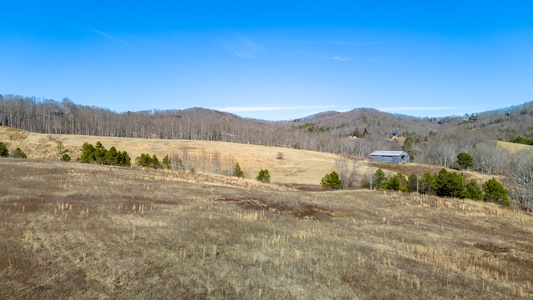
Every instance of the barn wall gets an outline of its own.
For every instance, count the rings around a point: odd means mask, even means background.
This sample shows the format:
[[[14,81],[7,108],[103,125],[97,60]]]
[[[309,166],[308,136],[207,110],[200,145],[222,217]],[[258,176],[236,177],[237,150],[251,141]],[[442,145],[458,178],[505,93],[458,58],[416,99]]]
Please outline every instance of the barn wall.
[[[402,163],[401,158],[402,157],[397,157],[379,156],[372,156],[371,159],[372,162],[389,163],[393,163],[398,164]]]

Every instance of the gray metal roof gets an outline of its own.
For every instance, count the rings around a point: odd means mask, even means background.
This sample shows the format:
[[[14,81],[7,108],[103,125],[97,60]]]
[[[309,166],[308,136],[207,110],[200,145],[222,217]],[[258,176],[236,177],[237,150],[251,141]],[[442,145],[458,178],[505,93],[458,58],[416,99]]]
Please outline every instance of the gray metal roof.
[[[371,153],[370,156],[381,156],[396,157],[408,154],[407,152],[403,151],[375,151]]]

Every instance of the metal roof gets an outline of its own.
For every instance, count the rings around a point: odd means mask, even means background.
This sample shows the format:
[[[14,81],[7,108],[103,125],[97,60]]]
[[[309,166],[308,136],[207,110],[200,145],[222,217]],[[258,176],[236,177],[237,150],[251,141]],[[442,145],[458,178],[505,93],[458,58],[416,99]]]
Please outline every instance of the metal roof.
[[[370,156],[383,156],[396,157],[408,154],[407,152],[403,151],[375,151],[371,153]]]

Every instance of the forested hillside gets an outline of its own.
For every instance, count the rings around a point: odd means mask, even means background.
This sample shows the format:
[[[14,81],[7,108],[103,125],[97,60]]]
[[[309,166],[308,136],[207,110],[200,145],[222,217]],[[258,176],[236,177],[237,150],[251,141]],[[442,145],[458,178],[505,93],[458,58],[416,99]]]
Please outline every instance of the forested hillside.
[[[385,113],[374,109],[362,108],[346,112],[326,112],[296,120],[276,122],[242,118],[229,113],[200,108],[193,108],[181,110],[160,110],[117,113],[105,108],[78,105],[66,98],[59,102],[49,99],[8,95],[0,96],[0,125],[23,129],[33,132],[52,134],[72,134],[102,136],[220,141],[293,148],[327,152],[366,158],[373,150],[404,150],[409,152],[416,162],[442,166],[455,167],[458,153],[466,152],[473,157],[474,163],[471,169],[490,174],[506,174],[513,161],[507,149],[497,146],[497,140],[512,140],[519,136],[530,139],[533,135],[533,102],[513,107],[471,115],[442,118],[421,118]]]

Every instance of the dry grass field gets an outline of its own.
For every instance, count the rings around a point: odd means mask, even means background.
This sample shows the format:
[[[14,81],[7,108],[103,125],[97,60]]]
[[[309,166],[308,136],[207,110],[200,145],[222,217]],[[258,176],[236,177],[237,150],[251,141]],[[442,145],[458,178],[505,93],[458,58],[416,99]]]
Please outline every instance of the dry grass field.
[[[5,143],[12,153],[18,146],[31,158],[39,158],[57,160],[61,155],[61,151],[67,151],[75,161],[81,154],[81,146],[85,141],[94,145],[99,141],[108,149],[113,146],[122,151],[127,151],[133,160],[142,153],[155,154],[161,159],[167,154],[175,160],[182,159],[194,166],[197,172],[206,173],[213,173],[210,164],[215,158],[220,162],[220,167],[231,171],[237,161],[245,172],[245,178],[254,179],[260,169],[268,169],[272,177],[272,183],[282,184],[307,189],[319,189],[320,180],[326,174],[338,169],[339,162],[344,158],[334,154],[286,148],[208,141],[122,138],[76,135],[57,135],[32,133],[18,129],[0,126],[0,141]],[[416,164],[398,165],[371,163],[363,159],[352,159],[347,162],[347,173],[355,173],[357,187],[362,185],[377,168],[381,168],[390,176],[400,172],[408,176],[414,173],[420,176],[427,172],[438,173],[441,167],[428,165]],[[469,177],[484,181],[493,177],[473,172],[463,172]],[[280,153],[284,159],[279,159]]]
[[[253,180],[171,171],[147,170],[30,159],[24,160],[9,158],[0,160],[0,299],[381,299],[533,299],[533,219],[531,215],[479,202],[367,190],[324,192],[297,191],[273,184],[260,184]],[[100,138],[108,148],[114,143]],[[283,148],[288,161],[291,154]],[[275,150],[264,157],[275,156]],[[138,149],[151,152],[157,149]]]
[[[319,185],[322,176],[334,170],[339,156],[334,154],[293,149],[221,142],[180,140],[145,139],[106,137],[74,135],[54,135],[31,133],[21,130],[5,127],[0,127],[0,141],[6,143],[12,153],[17,146],[24,150],[29,158],[60,159],[60,149],[66,149],[74,161],[81,155],[81,147],[84,142],[88,142],[94,145],[99,141],[108,149],[113,146],[122,151],[127,151],[133,160],[142,153],[155,154],[161,159],[167,154],[172,157],[189,161],[194,161],[196,171],[209,173],[209,166],[205,166],[215,157],[227,168],[232,169],[237,161],[245,172],[245,177],[254,179],[260,169],[268,169],[272,176],[272,182],[276,183],[310,185]],[[279,152],[283,155],[283,159],[278,159]]]
[[[532,156],[533,154],[533,147],[528,145],[514,143],[499,141],[497,143],[498,146],[507,150],[512,154],[514,154],[518,152],[522,152],[522,151],[531,153]]]

